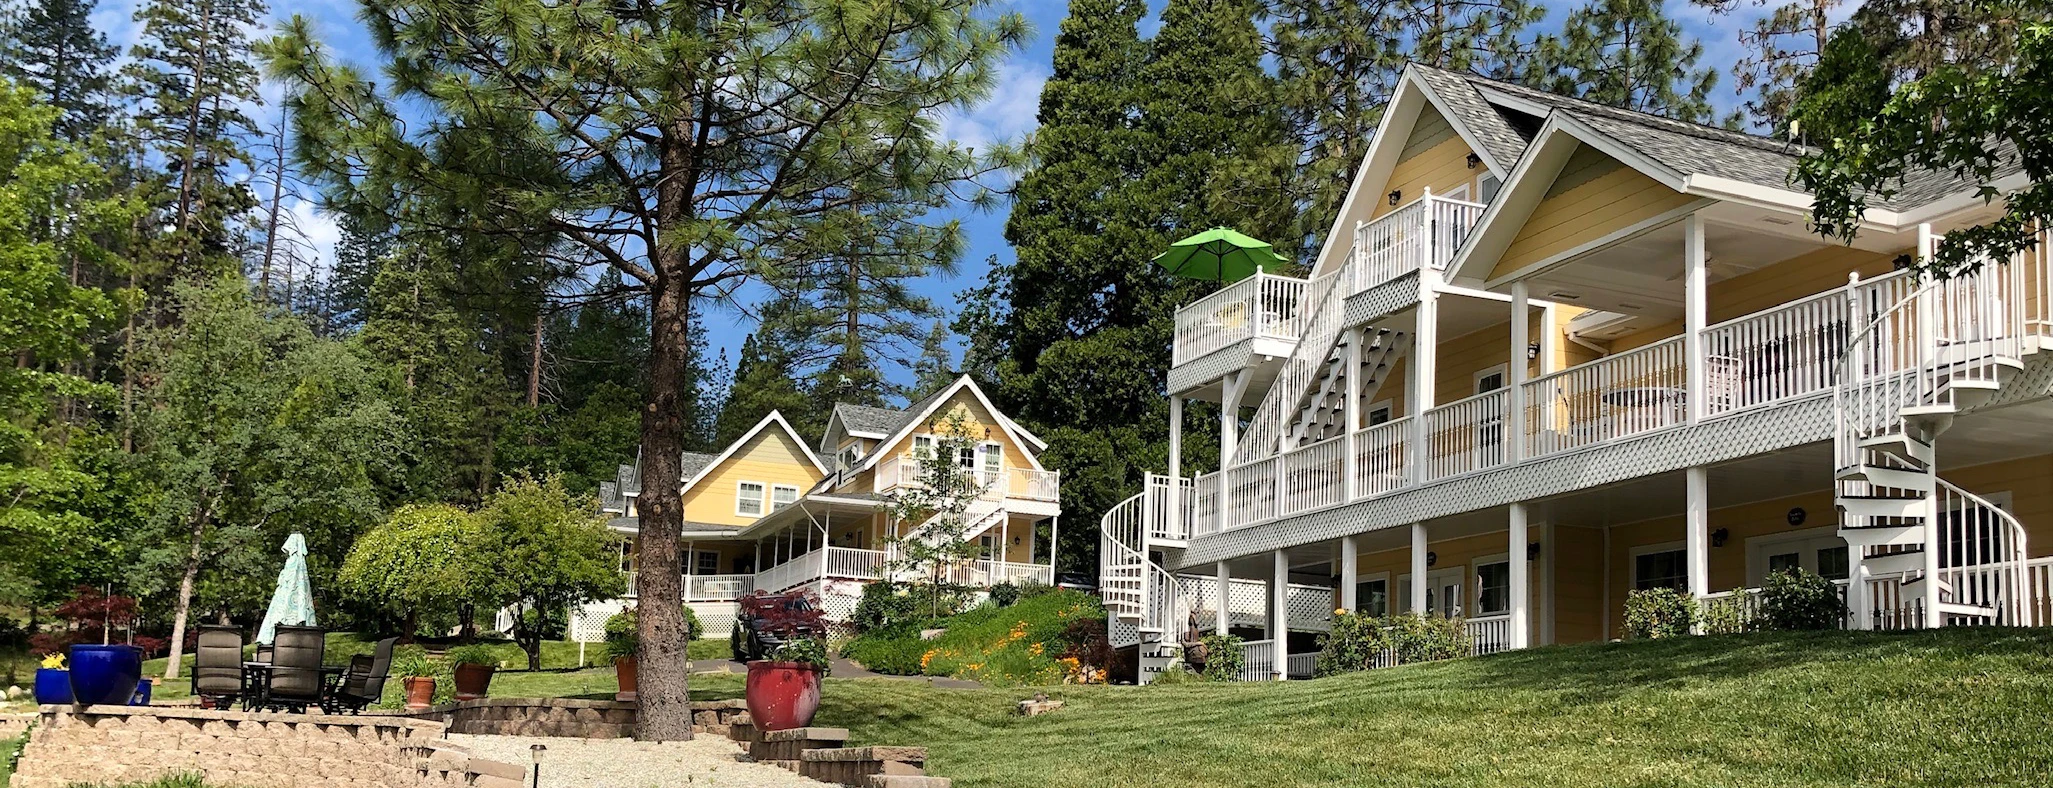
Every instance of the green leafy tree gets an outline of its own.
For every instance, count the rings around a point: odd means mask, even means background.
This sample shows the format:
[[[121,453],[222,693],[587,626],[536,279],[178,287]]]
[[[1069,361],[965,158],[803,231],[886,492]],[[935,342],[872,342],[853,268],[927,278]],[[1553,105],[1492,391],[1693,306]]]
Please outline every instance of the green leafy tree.
[[[590,499],[571,494],[558,478],[533,479],[519,476],[497,490],[477,515],[480,536],[469,556],[469,570],[481,598],[498,607],[515,607],[524,619],[530,611],[546,614],[597,599],[614,598],[625,592],[625,579],[619,569],[619,537],[606,526],[606,518]],[[541,627],[516,627],[515,640],[528,657],[529,670],[541,670]]]
[[[275,573],[277,545],[292,531],[304,532],[310,547],[310,567],[317,589],[334,574],[334,557],[380,515],[379,489],[404,441],[403,421],[388,404],[369,365],[342,343],[315,339],[301,320],[270,313],[256,304],[239,277],[204,286],[180,284],[171,292],[182,320],[153,329],[144,337],[140,356],[153,375],[135,412],[140,457],[153,481],[151,531],[139,561],[138,590],[170,596],[173,612],[169,678],[177,675],[186,626],[197,594],[219,609],[260,604]]]
[[[778,332],[766,325],[763,330],[744,338],[729,394],[717,418],[712,445],[723,448],[738,439],[772,411],[781,412],[804,435],[817,434],[811,399],[803,390],[793,371],[791,346],[782,343]]]
[[[1994,184],[2013,166],[2020,166],[2027,185],[2002,194],[2001,213],[1983,224],[1951,230],[1932,258],[1907,261],[1942,276],[1975,269],[1988,260],[2005,260],[2036,243],[2037,233],[2053,219],[2053,136],[2044,123],[2053,110],[2053,24],[2034,20],[2018,28],[2012,67],[1993,71],[1980,64],[1943,64],[1891,91],[1885,70],[1873,67],[1882,54],[1860,29],[1837,33],[1795,112],[1802,124],[1832,129],[1833,135],[1800,161],[1796,181],[1816,197],[1811,221],[1821,234],[1849,241],[1858,234],[1862,214],[1871,202],[1898,194],[1907,175],[1930,170],[1958,173],[1992,199],[1998,194]],[[2012,6],[2006,2],[1962,4],[1993,17]]]
[[[977,557],[980,549],[969,531],[980,523],[967,514],[984,489],[975,470],[961,465],[955,458],[974,449],[983,436],[981,430],[954,413],[932,426],[934,449],[915,456],[915,483],[901,486],[887,496],[886,509],[899,531],[887,541],[893,557],[884,564],[888,576],[920,576],[930,605],[929,617],[942,616],[941,601],[948,584],[949,570]]]
[[[67,141],[82,142],[105,123],[109,114],[110,66],[117,50],[108,43],[105,35],[93,27],[90,18],[96,8],[93,0],[34,0],[0,24],[0,72],[20,86],[34,90],[42,101],[58,108],[61,113],[53,128],[58,137]]]
[[[1737,126],[1737,114],[1720,118],[1708,100],[1719,79],[1715,70],[1698,65],[1703,55],[1703,45],[1686,35],[1679,24],[1665,14],[1658,0],[1594,0],[1570,13],[1559,34],[1542,37],[1537,55],[1544,67],[1529,74],[1529,82],[1548,91],[1616,107],[1698,123]]]
[[[357,205],[389,205],[395,193],[426,194],[467,205],[515,232],[545,232],[578,262],[612,266],[647,289],[651,313],[650,383],[643,409],[642,466],[647,489],[676,489],[689,432],[684,378],[694,305],[726,296],[749,278],[780,280],[799,262],[831,256],[836,236],[824,224],[858,206],[892,207],[884,215],[917,222],[920,212],[948,205],[987,168],[1011,165],[1007,150],[975,151],[935,139],[935,114],[974,105],[991,90],[994,66],[1027,33],[1017,14],[995,16],[991,0],[899,0],[884,6],[867,3],[614,2],[522,0],[486,5],[438,0],[363,3],[361,13],[391,77],[375,84],[356,69],[332,64],[299,18],[267,49],[277,73],[291,81],[301,164],[327,184],[330,198]],[[680,611],[657,605],[639,619],[644,644],[638,738],[691,739],[687,659]],[[657,495],[642,502],[641,590],[654,598],[681,594],[681,501]]]
[[[447,503],[404,506],[356,539],[336,576],[340,591],[403,616],[402,642],[412,642],[422,615],[457,613],[475,598],[480,575],[470,561],[470,553],[481,537],[477,516]]]

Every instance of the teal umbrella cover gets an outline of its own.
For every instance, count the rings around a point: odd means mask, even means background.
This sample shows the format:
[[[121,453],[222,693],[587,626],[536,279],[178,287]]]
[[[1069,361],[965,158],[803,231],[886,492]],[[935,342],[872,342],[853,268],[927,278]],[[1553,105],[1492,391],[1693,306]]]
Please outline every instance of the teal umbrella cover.
[[[286,559],[257,638],[258,643],[272,644],[276,627],[282,625],[315,626],[316,622],[314,606],[307,568],[307,545],[302,535],[296,532],[289,536],[283,547]]]

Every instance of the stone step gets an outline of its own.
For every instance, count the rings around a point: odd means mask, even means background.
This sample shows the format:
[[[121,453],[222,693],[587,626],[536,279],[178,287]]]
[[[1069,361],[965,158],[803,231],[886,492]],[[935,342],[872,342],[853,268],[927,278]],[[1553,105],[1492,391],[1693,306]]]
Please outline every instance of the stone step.
[[[850,786],[862,786],[870,775],[923,776],[927,750],[921,747],[866,746],[864,747],[817,749],[805,751],[801,757],[800,774],[811,779]]]
[[[931,776],[893,775],[878,774],[867,777],[866,788],[952,788],[951,778]]]

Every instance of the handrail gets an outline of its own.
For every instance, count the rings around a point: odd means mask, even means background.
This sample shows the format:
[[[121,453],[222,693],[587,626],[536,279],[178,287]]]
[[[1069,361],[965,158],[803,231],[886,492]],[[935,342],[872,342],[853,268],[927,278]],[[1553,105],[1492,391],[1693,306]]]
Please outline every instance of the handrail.
[[[1252,276],[1227,285],[1190,303],[1178,307],[1173,318],[1172,366],[1183,364],[1247,339],[1265,337],[1288,340],[1297,337],[1306,318],[1300,309],[1307,280],[1258,271]]]
[[[1314,279],[1297,310],[1310,315],[1310,321],[1299,336],[1297,345],[1279,370],[1276,378],[1258,407],[1232,456],[1233,461],[1246,462],[1279,454],[1283,449],[1287,422],[1296,415],[1298,408],[1319,368],[1327,363],[1342,326],[1344,295],[1339,283],[1347,272],[1343,270]]]

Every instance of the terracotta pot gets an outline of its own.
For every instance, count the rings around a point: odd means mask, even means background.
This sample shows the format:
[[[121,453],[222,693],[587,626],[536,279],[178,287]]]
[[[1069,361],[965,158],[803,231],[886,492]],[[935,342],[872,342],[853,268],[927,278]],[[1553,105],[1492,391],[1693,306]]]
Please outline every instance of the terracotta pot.
[[[822,672],[818,667],[805,663],[760,660],[749,663],[745,686],[745,700],[753,723],[759,731],[786,730],[810,725],[819,707]]]
[[[637,700],[638,696],[637,692],[638,658],[631,656],[624,656],[613,659],[618,681],[617,701],[630,702]]]
[[[489,685],[495,670],[495,666],[474,664],[460,664],[454,668],[455,700],[476,700],[487,696]]]
[[[415,711],[431,708],[436,687],[436,680],[432,677],[409,677],[404,680],[406,699],[406,708]]]

